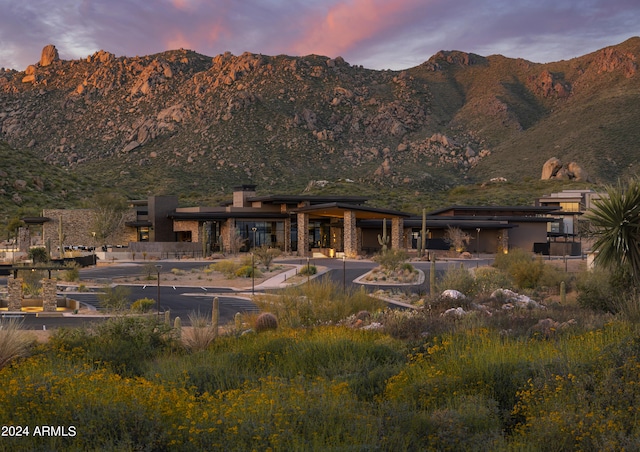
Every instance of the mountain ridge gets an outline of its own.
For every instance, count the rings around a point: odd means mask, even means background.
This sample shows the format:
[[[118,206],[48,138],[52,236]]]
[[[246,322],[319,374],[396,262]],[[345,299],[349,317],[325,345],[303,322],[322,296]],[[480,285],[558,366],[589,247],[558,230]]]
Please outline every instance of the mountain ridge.
[[[421,194],[448,190],[458,185],[479,184],[495,179],[523,181],[539,179],[544,162],[551,157],[581,165],[595,182],[609,182],[633,173],[637,153],[640,88],[637,63],[640,52],[640,38],[635,38],[567,61],[538,63],[496,55],[486,57],[460,51],[440,51],[418,66],[401,71],[373,70],[351,65],[340,57],[243,54],[236,57],[228,52],[211,58],[183,48],[141,57],[119,57],[102,50],[81,60],[60,60],[49,47],[47,59],[22,71],[6,70],[0,74],[0,138],[16,150],[27,150],[47,164],[67,173],[90,175],[99,187],[120,191],[133,198],[156,194],[175,194],[194,202],[208,202],[228,195],[233,185],[252,181],[262,190],[274,192],[300,192],[329,184],[340,190],[387,194],[385,203],[394,203],[394,193]],[[14,195],[10,173],[4,179],[6,202]]]

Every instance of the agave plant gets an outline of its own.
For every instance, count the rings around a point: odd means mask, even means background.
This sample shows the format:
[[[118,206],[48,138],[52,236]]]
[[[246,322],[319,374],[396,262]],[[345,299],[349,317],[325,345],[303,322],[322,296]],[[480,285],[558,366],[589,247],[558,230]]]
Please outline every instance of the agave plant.
[[[620,270],[630,275],[636,282],[640,282],[640,179],[631,179],[625,186],[620,182],[615,186],[607,186],[606,191],[606,196],[594,202],[594,207],[586,216],[591,223],[593,236],[596,240],[593,246],[593,251],[597,252],[595,260],[596,263],[613,270]]]

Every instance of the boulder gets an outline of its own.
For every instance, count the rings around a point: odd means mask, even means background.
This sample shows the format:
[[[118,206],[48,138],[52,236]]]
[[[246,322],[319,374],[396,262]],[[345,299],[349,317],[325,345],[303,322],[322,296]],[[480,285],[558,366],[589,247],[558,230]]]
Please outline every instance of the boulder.
[[[567,168],[569,172],[572,176],[573,180],[578,181],[588,181],[589,179],[587,172],[583,169],[575,162],[570,162],[567,167]]]
[[[450,289],[446,289],[448,290],[443,291],[441,295],[443,297],[454,299],[458,300],[466,298],[464,294],[456,290]]]
[[[49,44],[43,48],[40,61],[40,66],[45,67],[51,65],[55,61],[59,60],[58,52],[56,48],[53,44]]]
[[[543,166],[541,180],[548,180],[554,178],[561,167],[562,169],[562,164],[560,160],[555,157],[551,157],[553,158],[548,159]]]

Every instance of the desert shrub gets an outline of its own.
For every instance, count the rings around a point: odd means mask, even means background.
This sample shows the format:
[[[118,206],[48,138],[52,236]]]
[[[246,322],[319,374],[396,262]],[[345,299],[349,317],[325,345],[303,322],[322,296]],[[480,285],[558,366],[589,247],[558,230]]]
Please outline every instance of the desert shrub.
[[[521,289],[533,289],[537,287],[543,274],[545,265],[540,259],[532,259],[528,261],[520,261],[513,264],[508,270],[509,273],[517,287]]]
[[[509,289],[513,286],[513,282],[507,274],[501,270],[491,267],[481,267],[476,269],[474,275],[475,279],[476,293],[479,295],[484,295],[489,294],[500,288]]]
[[[133,312],[141,313],[145,313],[151,310],[152,307],[156,304],[155,300],[148,298],[143,298],[137,300],[132,303],[131,308]]]
[[[272,261],[281,254],[280,250],[276,248],[267,247],[265,244],[261,246],[256,248],[253,251],[259,262],[266,267],[267,271],[269,271],[269,268]]]
[[[636,324],[640,323],[640,297],[637,292],[633,294],[625,294],[625,295],[615,299],[612,303],[615,312],[621,315],[625,319]]]
[[[452,249],[458,253],[461,253],[465,251],[467,246],[473,238],[469,234],[463,231],[457,227],[451,227],[450,225],[445,233],[444,239],[448,242]]]
[[[278,322],[277,318],[274,314],[267,312],[262,312],[255,320],[255,328],[256,332],[260,332],[270,330],[274,330],[278,328]]]
[[[539,287],[553,293],[559,293],[560,284],[564,281],[566,287],[570,287],[573,279],[571,275],[563,269],[548,264],[544,264],[538,283]]]
[[[515,264],[521,262],[527,262],[533,260],[532,254],[522,249],[518,248],[513,248],[507,253],[499,253],[495,255],[493,266],[501,270],[508,272],[509,268]]]
[[[80,279],[79,266],[74,262],[66,265],[66,269],[64,272],[63,277],[64,281],[77,281]]]
[[[47,277],[47,272],[40,270],[30,271],[24,271],[20,273],[23,278],[23,288],[24,294],[29,295],[36,295],[40,294],[42,287],[41,280]]]
[[[30,248],[28,252],[28,258],[31,259],[34,264],[40,263],[44,263],[49,262],[50,258],[49,254],[46,248],[42,247],[36,247],[34,248]]]
[[[149,262],[145,264],[142,267],[141,271],[144,276],[145,274],[145,279],[150,280],[156,280],[158,276],[158,270],[159,270],[155,265],[155,264]]]
[[[21,328],[23,324],[21,320],[14,319],[4,320],[0,320],[0,369],[1,369],[17,358],[27,355],[32,342]]]
[[[317,272],[317,267],[313,265],[305,265],[300,269],[299,274],[305,276],[311,276],[316,274]]]
[[[467,296],[472,296],[476,290],[474,277],[468,269],[461,265],[462,266],[452,266],[448,268],[442,278],[438,281],[437,285],[438,291],[442,292],[444,290],[450,289],[459,291]]]
[[[204,314],[193,312],[189,314],[189,319],[191,326],[190,333],[185,336],[183,341],[186,347],[192,351],[200,351],[204,350],[210,346],[218,336],[217,325],[210,324],[210,318]]]
[[[71,351],[82,356],[91,363],[100,363],[123,375],[140,375],[146,367],[148,361],[153,359],[175,346],[175,339],[171,327],[162,323],[158,323],[155,317],[124,316],[110,318],[104,322],[96,324],[89,329],[57,330],[51,340],[52,345],[62,350]]]
[[[222,260],[209,265],[213,270],[219,272],[223,274],[227,277],[234,277],[237,270],[240,266],[239,264],[233,261],[229,260]]]
[[[254,301],[261,310],[273,313],[277,317],[280,327],[288,327],[313,326],[328,323],[336,323],[360,311],[376,312],[382,310],[386,303],[371,297],[363,288],[352,290],[343,291],[342,286],[334,283],[329,278],[318,278],[307,284],[289,287],[282,291],[272,295],[255,297]]]
[[[382,327],[382,331],[395,339],[408,340],[416,340],[424,337],[425,333],[431,332],[431,327],[433,323],[428,315],[419,310],[407,310],[387,309],[373,317],[373,322],[379,323]]]
[[[403,271],[413,272],[415,269],[413,265],[407,262],[406,262],[401,265],[400,269]]]
[[[128,287],[122,286],[105,286],[102,292],[97,295],[100,304],[105,310],[115,312],[125,310],[129,302],[129,298],[131,291]]]
[[[372,259],[375,262],[383,268],[388,270],[395,271],[404,262],[408,259],[408,255],[404,250],[400,249],[390,249],[375,255]]]
[[[185,274],[185,271],[181,269],[177,268],[172,268],[171,271],[172,274],[176,276],[181,276]]]
[[[235,272],[235,276],[245,278],[258,277],[258,278],[262,276],[261,272],[256,268],[251,265],[244,265],[236,270]]]
[[[614,312],[615,308],[615,300],[621,295],[615,293],[611,282],[611,273],[603,269],[584,271],[578,274],[576,279],[577,301],[580,306],[591,309],[607,312]]]

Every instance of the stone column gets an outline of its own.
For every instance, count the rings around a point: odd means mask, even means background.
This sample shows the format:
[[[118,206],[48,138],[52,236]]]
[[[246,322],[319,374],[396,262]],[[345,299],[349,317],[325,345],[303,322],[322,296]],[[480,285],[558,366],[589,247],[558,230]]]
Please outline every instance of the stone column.
[[[355,211],[345,210],[344,215],[344,252],[347,257],[352,258],[357,257],[359,251],[358,234],[356,226],[356,215]]]
[[[22,292],[23,278],[10,278],[7,280],[8,300],[8,311],[21,311],[21,303],[23,291]]]
[[[42,285],[43,312],[55,312],[57,309],[57,302],[56,293],[57,283],[55,279],[46,279],[46,278],[41,281]]]
[[[220,233],[222,240],[222,252],[231,253],[233,250],[232,242],[235,240],[235,219],[229,218],[225,223],[221,225],[221,229]]]
[[[309,235],[309,215],[304,213],[297,213],[298,252],[298,256],[305,257],[309,255],[308,249]]]
[[[284,222],[284,247],[283,251],[286,253],[290,253],[291,251],[291,220],[290,218],[286,218]]]
[[[392,219],[391,238],[391,248],[396,249],[403,249],[403,233],[404,227],[403,222],[403,218],[397,217]]]

